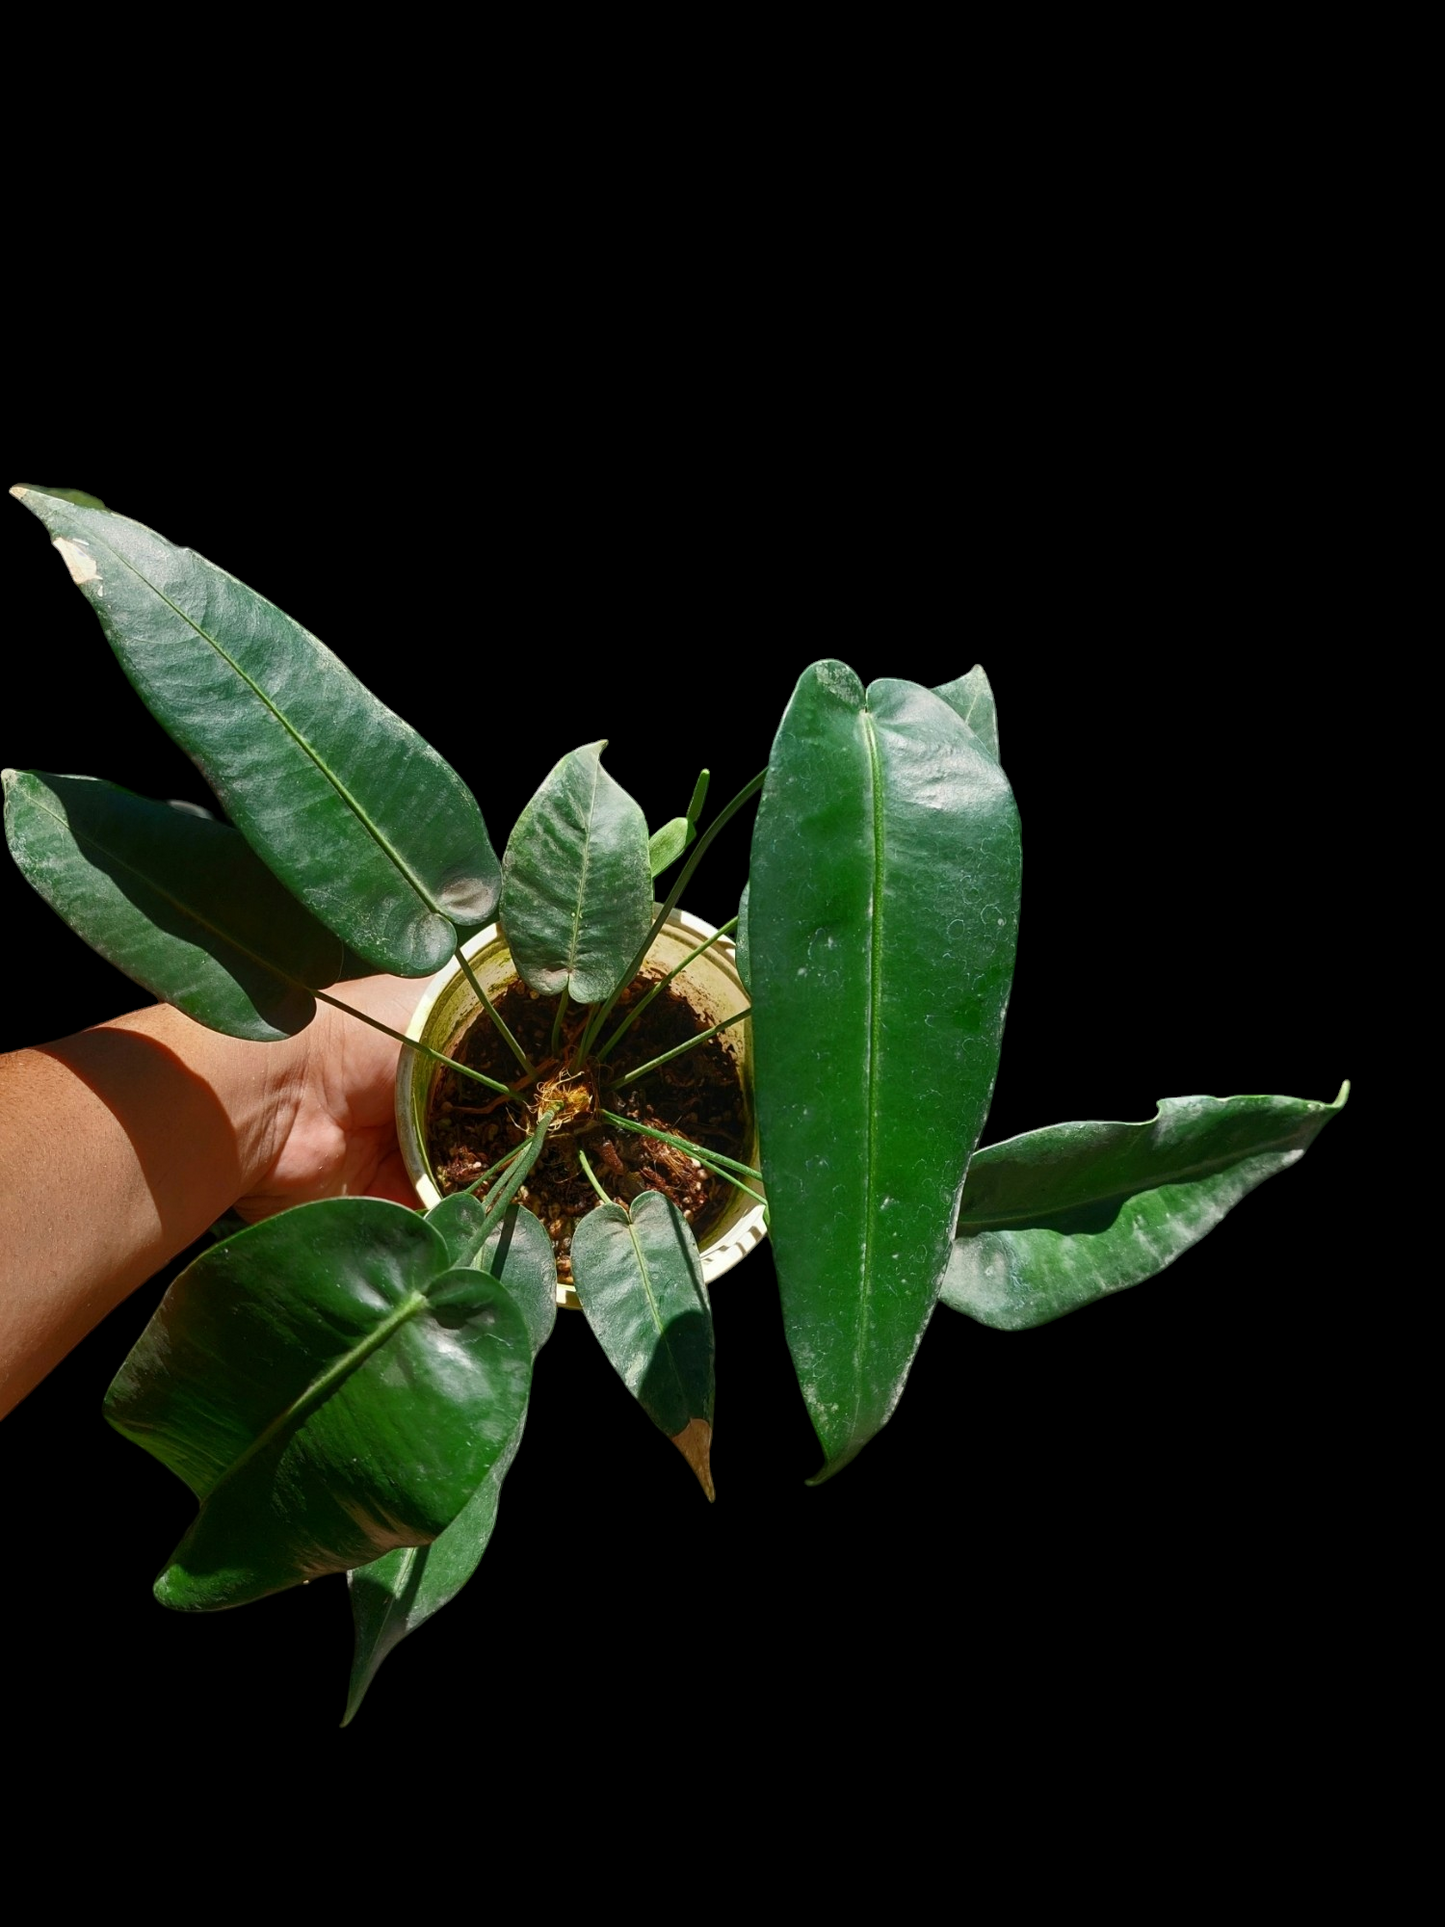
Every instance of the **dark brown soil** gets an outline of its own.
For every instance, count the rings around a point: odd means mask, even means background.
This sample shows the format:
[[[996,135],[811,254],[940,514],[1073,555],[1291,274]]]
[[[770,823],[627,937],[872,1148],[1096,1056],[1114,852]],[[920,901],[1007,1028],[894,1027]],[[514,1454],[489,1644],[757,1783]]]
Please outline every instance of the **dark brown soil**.
[[[646,1188],[661,1191],[683,1211],[700,1245],[727,1204],[732,1188],[672,1145],[607,1124],[597,1113],[604,1108],[735,1159],[746,1159],[746,1116],[738,1073],[724,1032],[633,1083],[618,1085],[619,1078],[709,1027],[674,987],[660,992],[595,1071],[559,1082],[589,1013],[569,1009],[558,1054],[550,1048],[556,1004],[515,981],[493,1002],[538,1069],[537,1079],[512,1098],[494,1096],[477,1083],[443,1069],[432,1088],[428,1113],[428,1138],[433,1170],[443,1195],[467,1188],[535,1128],[538,1098],[576,1107],[555,1123],[519,1197],[545,1224],[557,1250],[560,1282],[571,1283],[570,1246],[575,1223],[600,1202],[577,1161],[580,1145],[609,1196],[626,1205]],[[515,1088],[524,1083],[520,1065],[483,1010],[453,1053],[461,1062]],[[644,973],[624,991],[604,1030],[604,1042],[628,1008],[655,985],[659,973]],[[506,1175],[477,1185],[479,1196]]]

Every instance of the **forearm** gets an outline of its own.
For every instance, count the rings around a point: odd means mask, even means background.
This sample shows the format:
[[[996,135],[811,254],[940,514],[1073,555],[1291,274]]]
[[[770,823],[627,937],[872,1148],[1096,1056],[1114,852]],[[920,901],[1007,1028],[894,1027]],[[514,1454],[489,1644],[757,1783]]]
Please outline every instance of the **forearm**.
[[[219,1036],[162,1004],[57,1042],[0,1058],[0,1414],[15,1405],[103,1315],[199,1235],[271,1169],[290,1124],[287,1097],[301,1040],[256,1045]]]

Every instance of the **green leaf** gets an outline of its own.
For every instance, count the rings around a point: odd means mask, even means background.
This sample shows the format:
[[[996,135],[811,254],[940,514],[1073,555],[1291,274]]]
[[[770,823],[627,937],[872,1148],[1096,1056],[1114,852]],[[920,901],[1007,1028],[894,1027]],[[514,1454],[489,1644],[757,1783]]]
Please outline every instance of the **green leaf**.
[[[996,702],[987,677],[981,666],[976,666],[965,675],[948,684],[938,686],[934,692],[949,704],[978,737],[995,761],[1000,760]]]
[[[676,860],[696,837],[695,827],[685,816],[672,819],[651,835],[648,845],[649,873],[654,877]]]
[[[155,1586],[162,1604],[192,1611],[229,1606],[435,1538],[455,1518],[503,1452],[526,1406],[531,1350],[524,1316],[499,1284],[479,1271],[451,1269],[445,1239],[416,1213],[386,1201],[350,1197],[299,1206],[208,1249],[173,1284],[110,1388],[104,1409],[111,1423],[184,1479],[202,1504]]]
[[[560,760],[520,816],[504,852],[501,920],[517,967],[528,987],[548,996],[567,990],[573,1002],[599,1004],[615,990],[652,920],[652,897],[645,818],[636,803],[600,766],[603,741],[579,748]]]
[[[198,1022],[235,1037],[266,1041],[293,1034],[309,1023],[317,1008],[309,990],[335,983],[343,969],[343,946],[280,885],[238,832],[189,807],[149,801],[97,779],[4,771],[5,827],[10,849],[25,878],[74,930],[112,964]]]
[[[292,893],[373,967],[412,976],[429,974],[493,914],[501,876],[479,810],[459,776],[411,729],[378,701],[315,637],[226,572],[127,518],[34,488],[14,491],[43,522],[103,627],[130,680],[157,719],[200,766],[235,826]]]
[[[645,1190],[629,1207],[602,1205],[578,1222],[572,1245],[573,1285],[580,1303],[611,1364],[657,1426],[679,1447],[711,1501],[714,1495],[709,1465],[714,1399],[714,1344],[712,1318],[696,1242],[680,1210],[660,1193]]]
[[[555,1251],[548,1234],[533,1212],[515,1203],[502,1214],[502,1222],[484,1199],[465,1191],[448,1195],[426,1213],[426,1219],[445,1239],[453,1267],[473,1266],[487,1271],[504,1282],[526,1319],[534,1353],[546,1342],[555,1324],[557,1279]]]
[[[399,1549],[347,1574],[355,1629],[355,1647],[344,1725],[353,1719],[383,1660],[400,1642],[455,1597],[475,1571],[487,1547],[496,1522],[502,1483],[521,1443],[526,1418],[523,1411],[501,1453],[456,1519],[428,1546]],[[446,1197],[427,1214],[428,1221],[444,1235],[453,1265],[476,1265],[501,1281],[526,1318],[534,1360],[555,1323],[557,1274],[552,1243],[537,1218],[523,1207],[513,1206],[502,1224],[485,1231],[483,1202],[466,1192]]]
[[[735,936],[735,958],[738,971],[745,990],[751,995],[749,928],[748,919],[750,884],[745,883],[740,897]]]
[[[1208,1233],[1249,1191],[1299,1160],[1325,1125],[1345,1107],[1348,1082],[1332,1105],[1278,1096],[1192,1097],[1160,1100],[1156,1118],[1144,1123],[1076,1122],[1033,1131],[977,1152],[969,1169],[956,1238],[942,1290],[943,1302],[998,1330],[1029,1329],[1156,1275]]]
[[[1016,941],[1020,862],[1018,816],[1003,772],[945,701],[917,685],[888,679],[864,689],[844,664],[823,661],[804,672],[776,737],[754,833],[748,913],[755,1083],[763,1168],[788,1343],[830,1475],[855,1455],[888,1419],[899,1397],[948,1260],[964,1171],[983,1122],[994,1082]]]
[[[711,773],[703,768],[697,779],[685,815],[671,820],[649,838],[649,873],[654,878],[675,861],[697,837],[697,822],[706,799]]]

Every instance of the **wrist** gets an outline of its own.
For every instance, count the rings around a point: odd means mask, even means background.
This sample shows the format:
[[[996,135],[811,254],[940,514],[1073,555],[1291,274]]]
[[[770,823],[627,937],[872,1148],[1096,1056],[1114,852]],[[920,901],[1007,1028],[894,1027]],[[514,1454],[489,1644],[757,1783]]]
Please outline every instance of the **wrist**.
[[[223,1158],[203,1154],[198,1143],[195,1167],[197,1187],[209,1193],[218,1187],[226,1192],[215,1215],[235,1204],[261,1181],[277,1159],[296,1113],[308,1063],[309,1032],[268,1044],[232,1038],[201,1026],[170,1005],[160,1004],[99,1026],[102,1032],[125,1032],[148,1039],[164,1056],[178,1107],[185,1113],[205,1112],[203,1135],[229,1138]]]

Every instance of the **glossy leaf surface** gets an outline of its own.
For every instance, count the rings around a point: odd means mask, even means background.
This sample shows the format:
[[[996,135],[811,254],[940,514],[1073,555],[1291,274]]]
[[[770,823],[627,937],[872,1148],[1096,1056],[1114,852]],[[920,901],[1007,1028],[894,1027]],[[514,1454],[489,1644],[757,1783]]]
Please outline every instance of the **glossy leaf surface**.
[[[652,1419],[686,1456],[710,1500],[713,1496],[709,1460],[714,1402],[714,1344],[712,1315],[703,1280],[700,1253],[682,1212],[658,1192],[644,1191],[629,1206],[601,1205],[578,1223],[572,1245],[573,1286],[590,1325],[612,1365]]]
[[[501,876],[478,807],[460,777],[408,726],[382,705],[315,637],[225,571],[129,519],[37,488],[14,491],[44,523],[76,582],[94,609],[126,673],[153,714],[200,766],[232,821],[276,875],[326,925],[376,968],[416,976],[434,971],[494,910]]]
[[[202,1024],[231,1036],[266,1041],[293,1034],[310,1022],[317,1006],[308,989],[336,983],[344,967],[344,947],[283,888],[238,832],[197,811],[145,799],[98,779],[5,771],[5,832],[17,865],[35,889],[81,937],[116,967]]]
[[[996,761],[1000,759],[996,702],[988,679],[981,666],[975,666],[965,675],[945,685],[938,686],[934,693],[948,703],[977,736]]]
[[[426,1213],[427,1222],[444,1236],[453,1267],[477,1267],[502,1280],[516,1301],[528,1325],[534,1354],[546,1342],[555,1324],[557,1279],[555,1250],[545,1229],[532,1211],[516,1203],[503,1213],[500,1223],[486,1201],[467,1191],[448,1195]]]
[[[437,1536],[456,1517],[507,1445],[526,1406],[532,1350],[524,1317],[503,1288],[480,1271],[452,1269],[445,1240],[415,1212],[377,1199],[337,1199],[295,1207],[204,1252],[173,1284],[109,1389],[105,1410],[111,1423],[184,1479],[202,1503],[198,1515],[156,1583],[161,1603],[193,1611],[230,1606]]]
[[[647,827],[640,807],[601,767],[602,741],[574,750],[558,762],[517,821],[504,854],[501,917],[514,960],[526,984],[543,995],[555,995],[566,989],[574,1002],[589,1005],[603,1002],[617,986],[653,919]]]
[[[344,1725],[354,1717],[381,1663],[400,1642],[455,1597],[475,1571],[487,1547],[496,1522],[502,1483],[521,1443],[525,1421],[524,1411],[498,1458],[456,1518],[430,1545],[394,1551],[347,1574],[356,1637]],[[501,1225],[486,1230],[482,1202],[466,1192],[447,1197],[427,1214],[429,1222],[445,1236],[453,1265],[473,1264],[501,1280],[527,1322],[534,1359],[555,1323],[557,1277],[553,1247],[538,1219],[523,1207],[511,1207]]]
[[[898,1399],[948,1260],[963,1174],[986,1113],[995,1076],[1016,940],[1020,865],[1018,817],[1002,770],[946,702],[922,686],[889,680],[863,687],[845,665],[824,661],[804,673],[776,737],[753,840],[748,916],[756,1097],[771,1229],[788,1339],[804,1396],[832,1473],[884,1425]]]
[[[1347,1099],[1348,1084],[1332,1104],[1274,1096],[1161,1099],[1155,1119],[1141,1123],[1098,1121],[1068,1123],[1025,1134],[977,1152],[969,1169],[956,1239],[942,1290],[944,1303],[998,1330],[1020,1330],[1036,1326],[1156,1275],[1208,1233],[1250,1190],[1297,1161]]]

